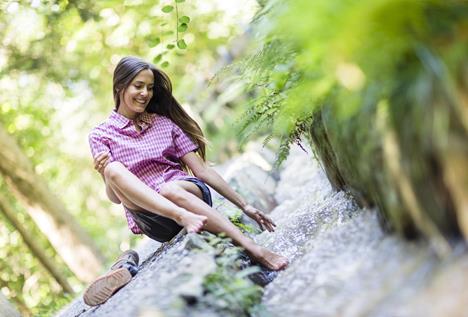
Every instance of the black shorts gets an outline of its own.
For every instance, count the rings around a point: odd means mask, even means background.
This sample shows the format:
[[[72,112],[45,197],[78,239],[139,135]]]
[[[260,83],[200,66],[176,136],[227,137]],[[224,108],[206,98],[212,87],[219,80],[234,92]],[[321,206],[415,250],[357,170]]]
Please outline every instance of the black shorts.
[[[155,214],[148,211],[134,211],[127,208],[127,209],[131,214],[135,222],[144,234],[150,238],[160,242],[167,242],[180,232],[183,227],[179,225],[173,220],[166,217]],[[198,186],[202,193],[204,202],[211,206],[212,206],[212,200],[210,191],[206,184],[199,179],[190,177],[190,178],[180,179],[182,180],[191,182]]]

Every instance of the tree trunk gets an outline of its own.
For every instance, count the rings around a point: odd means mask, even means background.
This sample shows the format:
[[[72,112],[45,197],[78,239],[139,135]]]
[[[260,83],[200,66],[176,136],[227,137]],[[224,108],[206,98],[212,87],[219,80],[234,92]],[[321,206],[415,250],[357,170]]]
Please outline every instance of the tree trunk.
[[[72,288],[67,281],[66,277],[62,274],[55,264],[43,251],[34,238],[29,232],[17,218],[15,212],[4,198],[0,196],[0,210],[20,234],[26,244],[29,248],[33,254],[41,263],[57,282],[63,289],[65,291],[71,294],[75,293]]]
[[[49,189],[44,180],[35,173],[33,167],[28,158],[24,155],[14,139],[0,126],[0,173],[4,175],[5,179],[18,200],[23,204],[30,215],[58,253],[79,279],[85,282],[90,282],[100,273],[104,260],[94,243],[75,220],[67,211],[64,205]]]

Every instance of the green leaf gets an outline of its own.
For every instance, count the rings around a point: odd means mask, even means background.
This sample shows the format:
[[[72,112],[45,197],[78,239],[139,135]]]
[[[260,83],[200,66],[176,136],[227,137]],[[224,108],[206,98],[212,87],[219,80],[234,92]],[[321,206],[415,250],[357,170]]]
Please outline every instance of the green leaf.
[[[157,64],[158,63],[161,61],[163,54],[159,54],[153,59],[153,63]]]
[[[188,26],[186,23],[183,23],[178,26],[178,31],[181,32],[185,32],[187,30]]]
[[[164,13],[171,13],[169,12],[173,11],[174,7],[171,5],[167,5],[163,7],[162,10]]]
[[[169,66],[169,62],[168,61],[164,61],[161,65],[161,67],[168,67]]]
[[[179,18],[179,22],[182,23],[189,23],[190,21],[190,17],[186,16],[183,16]]]
[[[148,43],[150,47],[154,47],[158,45],[161,41],[159,37],[153,37],[155,38],[150,38],[148,39]]]
[[[180,40],[178,40],[177,43],[178,48],[182,49],[186,49],[187,47],[187,46],[186,42],[182,39]]]
[[[175,48],[175,45],[171,44],[169,44],[166,46],[168,49],[172,49]]]
[[[181,3],[185,2],[185,0],[175,0],[176,3]]]

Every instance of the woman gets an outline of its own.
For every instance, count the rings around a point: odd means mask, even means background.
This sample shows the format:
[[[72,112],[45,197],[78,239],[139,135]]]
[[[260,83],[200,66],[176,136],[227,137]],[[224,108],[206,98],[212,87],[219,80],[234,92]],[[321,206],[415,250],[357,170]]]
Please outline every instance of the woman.
[[[107,120],[92,130],[89,136],[89,140],[96,170],[101,174],[105,182],[107,195],[112,202],[124,205],[129,227],[134,234],[143,233],[153,239],[163,242],[170,240],[184,227],[190,232],[205,230],[214,233],[224,232],[237,244],[244,248],[253,260],[272,270],[281,270],[289,264],[286,258],[256,244],[252,240],[245,236],[227,219],[211,207],[211,196],[206,183],[240,208],[263,228],[273,232],[275,225],[269,217],[247,203],[212,169],[205,163],[205,139],[199,126],[183,109],[173,96],[171,83],[167,75],[153,65],[134,57],[125,57],[118,64],[114,72],[113,85],[115,108]],[[186,170],[191,170],[195,177],[188,176]]]

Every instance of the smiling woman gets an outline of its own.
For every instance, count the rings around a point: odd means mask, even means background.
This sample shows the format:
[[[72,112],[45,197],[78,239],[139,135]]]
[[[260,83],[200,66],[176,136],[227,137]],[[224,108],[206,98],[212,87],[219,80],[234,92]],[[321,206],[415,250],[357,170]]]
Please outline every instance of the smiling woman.
[[[147,106],[153,95],[154,77],[152,71],[145,69],[140,72],[133,80],[126,90],[121,90],[119,98],[123,101],[119,107],[118,112],[126,117],[131,119],[135,119],[137,115],[143,113]]]
[[[96,170],[101,174],[105,182],[107,195],[112,202],[123,205],[126,213],[129,229],[136,234],[144,234],[153,239],[162,242],[170,241],[184,226],[189,233],[205,230],[215,233],[224,233],[236,243],[245,249],[252,259],[272,270],[281,270],[289,264],[286,258],[260,246],[244,235],[226,218],[211,207],[211,195],[206,183],[236,205],[263,228],[273,232],[275,225],[269,217],[249,204],[226,183],[221,176],[205,163],[205,139],[199,126],[183,109],[173,96],[171,82],[167,76],[153,65],[135,57],[125,57],[118,64],[114,73],[114,96],[116,108],[107,120],[92,130],[89,139]],[[188,175],[190,169],[195,177]]]
[[[183,35],[190,48],[183,51],[177,49],[165,50],[167,44],[173,44],[175,37],[169,34],[177,22],[175,14],[163,14],[159,1],[30,1],[0,1],[0,69],[0,123],[10,143],[19,145],[18,156],[13,157],[16,166],[1,175],[0,196],[8,198],[26,229],[34,234],[43,250],[58,265],[76,292],[101,271],[100,266],[94,265],[103,256],[108,259],[115,257],[120,248],[136,243],[136,238],[121,234],[121,222],[115,218],[120,206],[109,207],[98,190],[99,183],[89,181],[91,171],[86,169],[87,159],[83,155],[83,140],[91,129],[102,119],[103,107],[107,113],[114,107],[107,102],[111,98],[112,72],[124,53],[144,56],[155,63],[154,57],[165,51],[164,59],[170,62],[171,79],[177,79],[180,97],[189,96],[194,82],[201,77],[200,69],[209,70],[218,58],[217,48],[242,30],[238,26],[231,27],[229,36],[211,41],[206,35],[206,28],[212,21],[220,20],[229,25],[235,20],[222,18],[236,11],[223,12],[221,7],[212,5],[204,12],[193,10],[201,3],[213,3],[219,0],[187,1],[179,7],[179,16],[188,15],[197,24],[191,24]],[[0,240],[4,241],[0,265],[3,283],[1,292],[27,316],[22,307],[29,307],[32,315],[49,315],[63,303],[70,300],[18,235],[14,226],[7,224],[6,218],[0,215]],[[64,237],[64,229],[73,233],[75,223],[68,220],[57,222],[64,226],[59,230],[46,230],[56,217],[52,212],[37,218],[29,214],[37,213],[40,196],[25,187],[18,188],[25,182],[9,182],[16,189],[12,192],[4,181],[8,172],[24,171],[18,162],[29,162],[36,173],[32,188],[49,188],[48,193],[60,196],[44,201],[60,207],[45,208],[44,212],[58,209],[57,217],[73,215],[86,230],[81,230],[83,239],[79,243]],[[86,250],[85,241],[92,243],[96,261],[89,255],[79,252]],[[156,47],[149,44],[151,36],[159,36],[162,40]],[[94,210],[101,210],[105,216],[97,223]],[[4,147],[1,153],[11,153],[9,148]],[[192,66],[190,73],[184,70],[187,66]],[[30,288],[24,290],[25,281]]]

